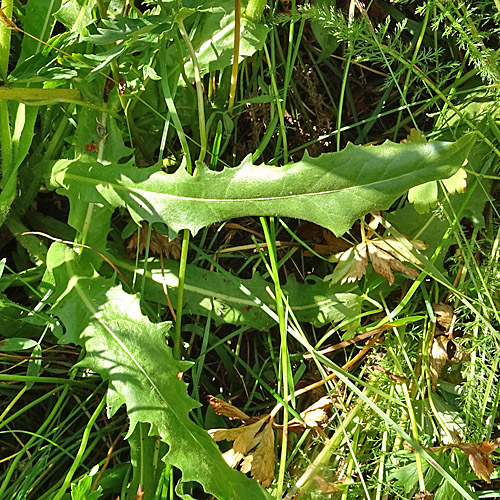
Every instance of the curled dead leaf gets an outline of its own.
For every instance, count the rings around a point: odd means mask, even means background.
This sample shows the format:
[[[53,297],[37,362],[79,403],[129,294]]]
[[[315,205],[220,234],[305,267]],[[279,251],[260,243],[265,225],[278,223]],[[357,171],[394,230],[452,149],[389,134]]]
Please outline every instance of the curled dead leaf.
[[[339,490],[336,485],[336,483],[329,482],[325,480],[325,479],[318,475],[314,475],[313,478],[319,490],[324,494],[329,494],[338,492]]]
[[[300,413],[302,421],[296,418],[289,421],[288,426],[288,431],[299,433],[303,431],[308,427],[312,428],[319,427],[323,428],[328,423],[328,415],[325,410],[332,406],[332,400],[330,396],[324,396],[313,404]]]
[[[241,463],[240,470],[244,473],[250,472],[252,476],[265,487],[270,485],[274,477],[274,467],[275,463],[274,442],[273,420],[267,415],[255,422],[233,429],[213,429],[208,431],[212,438],[216,441],[224,440],[233,441],[233,445],[231,449],[223,453],[223,457],[230,467],[235,468]],[[260,429],[268,421],[263,430]]]
[[[244,422],[250,419],[250,417],[236,407],[231,404],[224,401],[213,396],[209,395],[207,398],[210,405],[213,411],[215,411],[219,415],[225,416],[230,419],[238,419]]]
[[[414,497],[415,500],[432,500],[434,497],[434,495],[426,490],[416,493]]]
[[[171,258],[176,260],[180,260],[181,248],[181,241],[179,236],[178,236],[170,242],[168,235],[163,235],[161,234],[152,227],[150,239],[150,253],[154,255],[162,255],[167,258]],[[148,222],[141,222],[140,238],[136,232],[129,238],[126,248],[128,256],[134,257],[137,247],[140,254],[144,253],[148,240]]]
[[[449,328],[452,323],[454,311],[450,305],[441,302],[432,306],[434,312],[438,323],[445,328]]]
[[[302,412],[300,414],[306,426],[311,427],[321,426],[322,428],[328,421],[328,416],[325,410],[332,406],[332,401],[330,396],[324,396],[315,403]]]
[[[431,388],[433,393],[436,389],[438,380],[441,375],[442,370],[447,363],[459,364],[465,361],[467,357],[466,353],[453,339],[448,337],[445,335],[439,335],[434,338],[430,355],[430,362],[429,366],[431,378]]]
[[[272,425],[272,419],[267,424],[264,429],[259,435],[260,439],[254,451],[248,454],[244,459],[241,465],[240,470],[244,473],[250,472],[252,476],[264,487],[268,487],[272,483],[274,476],[275,463],[276,459],[274,449],[274,433]]]
[[[489,456],[500,444],[484,441],[481,443],[467,443],[461,442],[449,444],[443,447],[438,447],[436,448],[446,450],[452,448],[457,448],[463,451],[468,457],[470,465],[477,477],[491,484],[491,475],[494,471],[495,468]],[[433,448],[429,451],[438,451]]]
[[[350,283],[360,279],[366,272],[369,257],[375,271],[386,278],[391,286],[394,282],[394,276],[392,271],[400,272],[414,279],[419,275],[418,271],[403,264],[403,262],[411,262],[418,265],[422,264],[412,253],[408,247],[412,247],[415,250],[423,250],[427,248],[426,244],[419,240],[408,241],[405,243],[393,237],[390,236],[383,239],[377,238],[367,240],[355,246],[344,252],[338,253],[330,257],[330,261],[339,263],[333,273],[325,278],[325,280],[330,280],[334,283],[338,281],[342,284],[346,282]]]

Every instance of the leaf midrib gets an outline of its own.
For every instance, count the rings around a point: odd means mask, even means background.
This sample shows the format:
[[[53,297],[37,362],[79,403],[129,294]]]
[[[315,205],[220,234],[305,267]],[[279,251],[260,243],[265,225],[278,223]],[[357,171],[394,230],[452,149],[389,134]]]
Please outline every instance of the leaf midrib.
[[[363,188],[365,189],[381,185],[392,184],[394,181],[414,176],[418,174],[422,174],[430,166],[423,169],[406,173],[401,175],[366,184],[358,184],[331,190],[308,193],[298,193],[282,196],[254,198],[209,198],[181,196],[125,186],[111,181],[105,181],[69,173],[65,172],[63,174],[65,179],[72,180],[78,182],[85,182],[96,186],[101,185],[112,187],[117,192],[129,192],[139,194],[145,197],[153,195],[174,200],[180,200],[198,202],[236,203],[270,201],[278,200],[295,199],[303,197],[323,196]],[[173,174],[164,174],[167,175],[175,175]],[[377,191],[374,187],[372,190]]]

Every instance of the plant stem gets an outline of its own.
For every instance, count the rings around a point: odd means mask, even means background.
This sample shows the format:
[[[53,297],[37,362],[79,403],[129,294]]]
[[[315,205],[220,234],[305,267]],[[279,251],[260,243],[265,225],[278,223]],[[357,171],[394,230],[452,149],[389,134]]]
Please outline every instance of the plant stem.
[[[249,0],[247,7],[244,14],[246,18],[254,22],[260,20],[263,14],[264,10],[266,6],[266,0]]]
[[[181,18],[177,21],[179,30],[185,42],[192,60],[196,87],[198,110],[200,142],[200,153],[198,161],[203,162],[205,158],[207,146],[206,128],[205,119],[204,108],[203,93],[200,74],[199,67],[195,51]]]
[[[186,44],[193,63],[197,97],[198,109],[200,141],[200,153],[198,161],[202,163],[205,158],[207,146],[206,127],[205,120],[203,96],[199,67],[196,54],[190,40],[182,19],[178,19],[177,21],[180,32]],[[183,232],[183,238],[179,270],[179,280],[177,300],[175,328],[173,342],[173,354],[176,359],[180,359],[181,336],[183,301],[184,289],[190,234],[186,228]],[[188,163],[188,173],[192,175],[192,165]]]
[[[72,479],[77,469],[80,465],[90,436],[90,433],[98,417],[104,408],[106,403],[106,396],[103,396],[99,405],[94,412],[88,422],[84,431],[77,454],[73,463],[65,478],[63,484],[56,495],[53,498],[53,500],[60,500],[63,496],[70,485]]]
[[[2,178],[1,187],[4,188],[10,176],[13,167],[11,134],[9,112],[6,100],[0,100],[0,144],[2,160]],[[9,59],[11,36],[11,29],[4,23],[0,21],[0,78],[5,81],[7,77]],[[2,0],[1,7],[4,15],[10,20],[12,16],[13,4],[13,0]]]
[[[231,111],[234,104],[235,98],[237,81],[238,73],[238,66],[240,47],[241,14],[241,0],[235,0],[235,17],[234,36],[233,59],[232,69],[231,76],[231,82],[229,98],[228,110]]]
[[[281,287],[280,285],[277,253],[276,253],[274,220],[271,220],[269,227],[264,217],[260,218],[268,249],[273,281],[275,285],[275,293],[276,307],[279,319],[281,367],[282,387],[283,400],[288,401],[290,392],[289,384],[291,384],[292,394],[293,396],[293,375],[290,379],[291,371],[287,340],[287,323]],[[276,498],[282,498],[285,471],[286,467],[286,458],[288,449],[287,445],[288,439],[288,404],[283,405],[283,430],[281,448],[281,453]]]

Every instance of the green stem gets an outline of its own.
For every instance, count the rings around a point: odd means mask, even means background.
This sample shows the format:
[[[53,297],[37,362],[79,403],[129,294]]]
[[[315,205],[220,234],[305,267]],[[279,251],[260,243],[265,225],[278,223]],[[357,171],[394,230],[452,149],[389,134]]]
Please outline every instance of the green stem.
[[[8,66],[10,49],[11,38],[11,34],[12,30],[2,22],[0,22],[0,77],[5,81],[7,77]],[[9,20],[12,18],[13,4],[13,0],[1,0],[1,8],[4,14]]]
[[[207,144],[206,130],[204,109],[203,92],[201,83],[201,79],[197,57],[186,30],[182,19],[178,19],[177,21],[180,32],[188,49],[193,64],[195,79],[197,98],[200,135],[200,153],[198,161],[203,162],[206,154]],[[177,299],[176,318],[174,336],[173,354],[176,359],[180,359],[182,317],[184,289],[190,234],[186,228],[183,232],[183,239],[181,253],[179,272],[179,282]],[[188,173],[192,175],[192,165],[188,163]]]
[[[176,359],[180,359],[181,330],[182,320],[183,301],[184,291],[184,287],[186,272],[189,243],[190,234],[188,230],[183,230],[183,237],[179,270],[178,292],[177,297],[175,330],[173,340],[173,354]]]
[[[207,146],[206,129],[204,109],[203,93],[198,62],[194,48],[181,18],[177,22],[181,34],[188,49],[193,65],[197,97],[200,140],[200,150],[199,161],[203,162],[205,158]]]
[[[289,400],[289,383],[293,384],[293,379],[289,380],[289,375],[291,372],[287,341],[287,323],[283,298],[280,284],[279,275],[278,262],[275,241],[274,219],[272,220],[269,228],[265,218],[261,217],[261,222],[269,253],[269,258],[271,266],[272,277],[275,285],[275,298],[279,321],[281,366],[283,398],[284,402]],[[282,497],[286,466],[286,460],[288,448],[288,403],[283,406],[283,419],[282,423],[283,427],[280,462],[276,498]],[[292,384],[291,391],[293,394],[293,386]]]
[[[64,387],[64,388],[60,396],[49,415],[44,420],[42,424],[29,440],[25,444],[10,463],[9,468],[0,487],[0,498],[4,498],[3,495],[10,481],[12,476],[17,469],[17,465],[24,456],[25,452],[37,441],[39,436],[43,434],[48,425],[52,422],[64,401],[69,390],[69,384]],[[73,382],[73,380],[64,380],[67,382]],[[41,377],[29,377],[39,379]],[[73,375],[71,379],[75,379]],[[25,380],[28,377],[24,377]]]
[[[266,6],[266,0],[249,0],[247,7],[245,10],[245,17],[250,20],[255,22],[260,20],[263,14],[264,10]]]
[[[430,7],[428,3],[425,11],[425,15],[424,19],[422,23],[421,30],[416,44],[411,63],[411,67],[415,66],[420,48],[427,28],[430,12]],[[412,72],[409,70],[407,70],[405,81],[403,88],[403,92],[402,101],[406,104],[406,98],[409,86],[410,79]],[[402,109],[398,114],[393,137],[393,141],[396,143],[403,111]]]
[[[53,498],[53,500],[60,500],[63,496],[70,485],[72,479],[77,469],[80,465],[82,461],[84,453],[85,452],[90,435],[90,433],[98,417],[104,409],[106,402],[106,396],[104,396],[88,422],[81,439],[80,446],[74,461],[64,480],[63,484],[57,493]]]
[[[9,113],[6,100],[0,101],[0,145],[2,160],[2,178],[1,187],[4,189],[12,171],[13,166],[12,151],[12,145]],[[0,78],[5,81],[7,77],[9,59],[11,36],[11,31],[4,23],[0,22]],[[4,15],[10,20],[12,16],[13,0],[2,0],[1,7]]]
[[[233,59],[232,69],[231,76],[231,82],[229,98],[228,110],[231,111],[234,104],[235,98],[237,81],[238,73],[238,66],[240,47],[241,16],[241,0],[235,0],[235,19],[234,36]]]
[[[286,129],[284,116],[284,112],[280,98],[280,94],[277,87],[276,76],[274,71],[270,71],[271,78],[272,92],[275,102],[280,124],[280,136],[283,143],[283,154],[284,162],[288,164],[288,150],[286,134]],[[275,68],[274,59],[275,58],[271,59],[269,52],[266,45],[263,46],[267,60],[269,65]]]

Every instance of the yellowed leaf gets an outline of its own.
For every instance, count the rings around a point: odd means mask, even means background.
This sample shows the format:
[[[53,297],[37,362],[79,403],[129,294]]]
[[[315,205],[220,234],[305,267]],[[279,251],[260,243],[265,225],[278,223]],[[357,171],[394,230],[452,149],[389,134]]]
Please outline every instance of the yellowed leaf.
[[[313,427],[322,426],[326,424],[328,420],[328,416],[325,410],[332,406],[332,401],[330,396],[324,396],[319,400],[315,403],[302,412],[300,414],[303,420],[305,425],[309,427]]]
[[[244,458],[240,468],[243,473],[249,473],[264,487],[268,487],[272,482],[274,478],[274,471],[276,459],[274,449],[274,433],[272,425],[272,419],[267,424],[264,429],[259,435],[260,440],[254,451],[250,453]]]
[[[414,128],[412,128],[406,138],[406,139],[401,140],[401,143],[405,143],[409,142],[423,144],[427,142],[427,140],[424,134],[420,131]]]
[[[464,193],[467,187],[467,180],[466,182],[467,175],[466,171],[461,167],[453,176],[447,179],[443,179],[443,183],[447,190],[450,194],[459,193]]]
[[[238,419],[242,421],[247,421],[250,417],[233,405],[213,396],[209,395],[207,399],[213,411],[214,411],[219,415],[225,416],[230,419]]]

